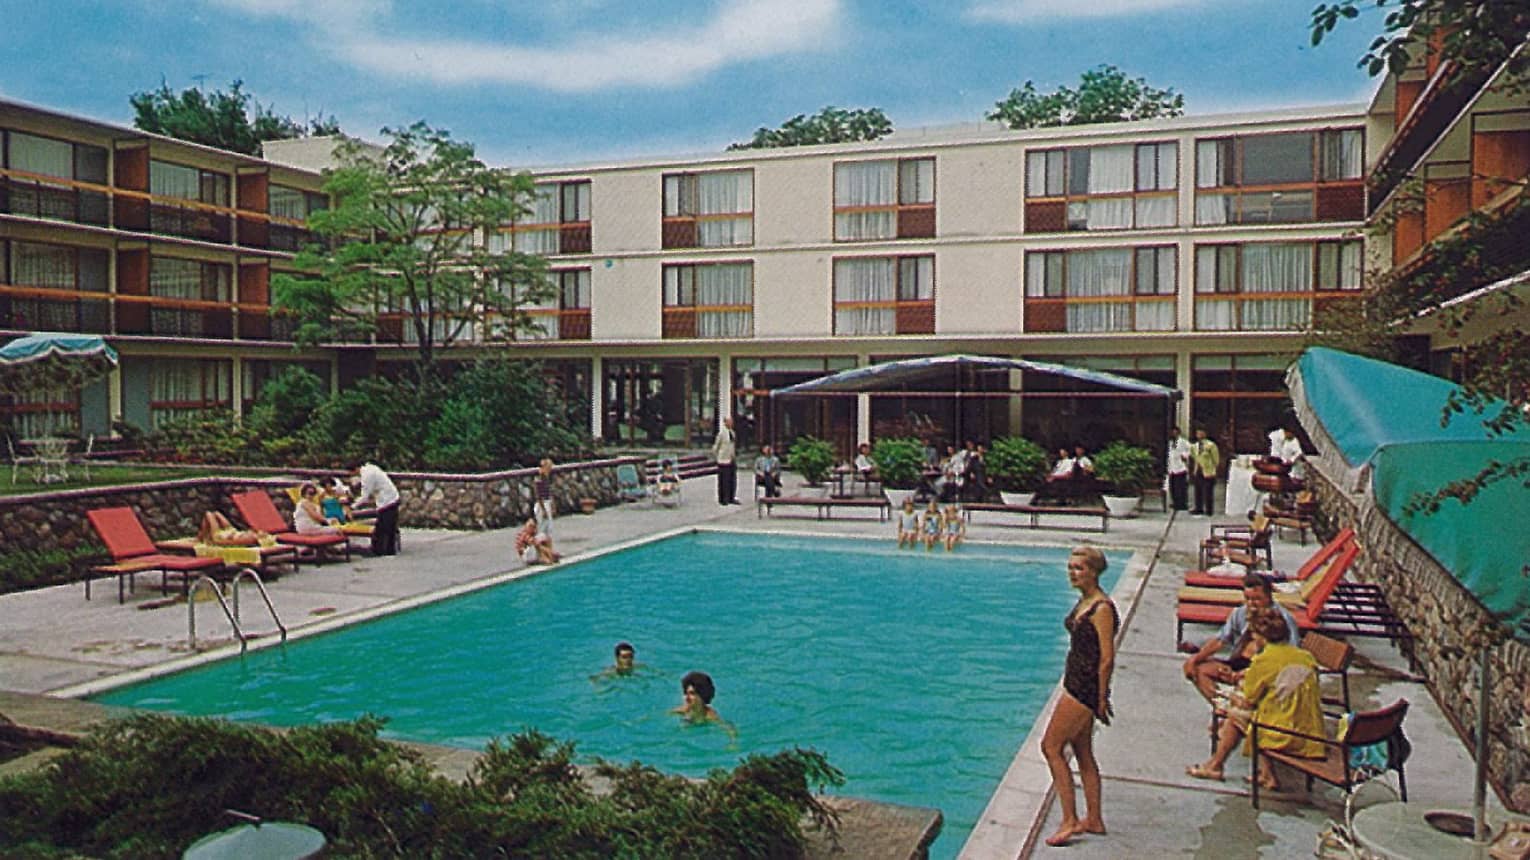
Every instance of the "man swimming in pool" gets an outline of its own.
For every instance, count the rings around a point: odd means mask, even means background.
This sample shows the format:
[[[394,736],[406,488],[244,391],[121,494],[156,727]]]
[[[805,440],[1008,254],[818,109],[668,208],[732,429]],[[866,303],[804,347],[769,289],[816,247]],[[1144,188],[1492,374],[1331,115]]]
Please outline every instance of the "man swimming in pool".
[[[591,675],[591,681],[596,682],[634,675],[643,664],[638,664],[635,659],[635,647],[628,642],[622,641],[617,644],[614,649],[614,663],[595,675]]]

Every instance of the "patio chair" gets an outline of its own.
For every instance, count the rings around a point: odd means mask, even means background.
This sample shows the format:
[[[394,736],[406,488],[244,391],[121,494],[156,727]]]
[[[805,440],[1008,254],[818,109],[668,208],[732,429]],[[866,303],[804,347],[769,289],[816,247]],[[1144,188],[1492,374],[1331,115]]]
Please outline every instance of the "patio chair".
[[[188,592],[191,582],[197,577],[205,574],[216,578],[226,569],[221,558],[173,555],[160,552],[142,525],[135,512],[129,506],[89,510],[86,515],[92,526],[107,548],[115,565],[133,567],[135,572],[158,570],[161,574],[161,593],[168,594],[168,579],[172,576],[179,578],[183,595]]]
[[[90,459],[93,452],[94,443],[96,438],[94,433],[87,435],[86,445],[82,452],[75,457],[70,458],[72,462],[80,466],[83,472],[84,478],[87,482],[91,480],[90,473]]]
[[[636,466],[630,463],[624,463],[617,466],[616,473],[618,484],[618,493],[622,501],[638,501],[648,496],[649,490],[642,480]]]
[[[1324,703],[1341,705],[1346,713],[1350,708],[1350,698],[1347,672],[1354,656],[1354,646],[1350,644],[1311,630],[1302,637],[1300,647],[1312,654],[1319,667],[1319,675],[1335,675],[1339,677],[1341,694],[1338,699],[1324,698]]]
[[[35,454],[19,456],[13,436],[7,435],[6,439],[11,463],[11,485],[15,485],[18,470],[24,467],[29,467],[35,472],[42,467],[42,457]]]
[[[300,552],[307,549],[313,561],[340,560],[351,561],[350,541],[345,534],[327,534],[307,535],[294,532],[265,491],[257,489],[235,494],[230,497],[241,516],[249,527],[271,534],[279,544],[294,548]]]
[[[1394,769],[1398,775],[1400,799],[1407,802],[1404,765],[1412,749],[1401,730],[1409,705],[1405,698],[1384,709],[1353,714],[1349,717],[1347,726],[1337,740],[1306,735],[1287,729],[1278,729],[1282,734],[1307,738],[1324,744],[1327,755],[1322,759],[1298,757],[1278,750],[1259,748],[1258,735],[1261,728],[1273,729],[1254,721],[1250,728],[1253,751],[1253,767],[1257,773],[1259,756],[1263,756],[1292,768],[1305,776],[1309,793],[1315,779],[1332,784],[1350,794],[1363,782]],[[1259,805],[1259,783],[1255,779],[1252,785],[1252,803],[1256,809]],[[1378,754],[1370,755],[1373,746]]]
[[[1261,566],[1261,552],[1263,556],[1262,567],[1273,568],[1272,541],[1273,524],[1264,515],[1255,515],[1250,522],[1238,524],[1212,524],[1207,538],[1202,541],[1200,559],[1202,569],[1206,569],[1217,563],[1236,563],[1253,570]]]
[[[1304,581],[1315,572],[1326,569],[1326,563],[1355,538],[1355,530],[1351,527],[1344,527],[1327,543],[1306,560],[1296,572],[1288,577],[1272,576],[1276,581]],[[1241,588],[1242,576],[1229,576],[1210,574],[1203,570],[1187,572],[1184,578],[1184,584],[1188,586],[1226,588]]]

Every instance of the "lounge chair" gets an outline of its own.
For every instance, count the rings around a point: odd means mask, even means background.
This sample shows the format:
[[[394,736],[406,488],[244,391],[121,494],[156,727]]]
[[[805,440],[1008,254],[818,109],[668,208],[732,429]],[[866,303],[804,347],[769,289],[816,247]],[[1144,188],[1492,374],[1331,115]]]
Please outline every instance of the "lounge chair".
[[[1303,581],[1317,571],[1326,569],[1326,563],[1356,536],[1352,527],[1345,527],[1332,539],[1306,560],[1296,572],[1284,581]],[[1210,574],[1202,570],[1188,572],[1184,578],[1184,584],[1188,586],[1234,588],[1241,588],[1242,576],[1226,576]]]
[[[370,541],[374,530],[374,523],[361,521],[355,518],[347,518],[338,525],[339,530],[348,540],[353,550],[357,541],[365,540]],[[301,500],[301,494],[302,484],[286,487],[285,492],[295,507]],[[350,517],[348,506],[343,506],[348,517]],[[398,546],[401,550],[401,539]]]
[[[624,501],[638,501],[648,496],[650,490],[643,482],[635,465],[630,463],[618,464],[616,471],[619,497]]]
[[[1338,581],[1347,571],[1358,553],[1359,546],[1351,541],[1325,563],[1320,572],[1308,576],[1299,582],[1295,591],[1276,589],[1273,594],[1275,601],[1289,610],[1309,607],[1321,592],[1324,599],[1338,588]],[[1178,591],[1178,598],[1181,603],[1196,603],[1238,605],[1244,601],[1240,588],[1185,586]]]
[[[252,528],[269,533],[281,544],[310,552],[315,561],[342,558],[349,562],[351,557],[349,539],[343,534],[327,534],[307,535],[294,532],[264,490],[253,490],[234,494],[231,498],[243,519]]]
[[[198,576],[207,575],[216,577],[225,571],[224,562],[218,558],[173,555],[159,551],[134,511],[129,506],[89,510],[87,516],[92,526],[111,554],[114,565],[133,568],[133,573],[157,570],[161,573],[161,593],[168,594],[168,580],[172,575],[180,579],[182,594],[188,593],[191,582]]]
[[[672,507],[680,505],[683,500],[683,482],[675,473],[672,490],[665,492],[661,492],[661,484],[664,479],[662,472],[649,489],[649,497],[651,502],[656,505],[663,505]]]
[[[1242,565],[1252,570],[1261,566],[1261,552],[1263,556],[1262,566],[1268,569],[1273,568],[1272,541],[1273,524],[1262,515],[1256,515],[1252,522],[1233,524],[1212,524],[1208,537],[1202,541],[1200,559],[1203,570],[1217,563],[1233,563]]]
[[[1322,759],[1294,756],[1275,749],[1259,749],[1258,732],[1263,728],[1271,728],[1255,722],[1251,724],[1254,769],[1257,773],[1259,756],[1263,756],[1297,770],[1305,776],[1309,793],[1315,778],[1334,785],[1349,793],[1365,781],[1387,770],[1395,770],[1398,775],[1400,797],[1405,803],[1407,799],[1404,765],[1411,748],[1402,732],[1402,725],[1410,703],[1400,698],[1396,703],[1383,709],[1355,714],[1349,718],[1347,728],[1338,740],[1307,735],[1287,729],[1279,729],[1280,733],[1311,739],[1324,744],[1327,755]],[[1373,766],[1356,766],[1354,750],[1381,744],[1382,754]],[[1259,804],[1259,785],[1256,779],[1252,785],[1252,803],[1257,808]]]

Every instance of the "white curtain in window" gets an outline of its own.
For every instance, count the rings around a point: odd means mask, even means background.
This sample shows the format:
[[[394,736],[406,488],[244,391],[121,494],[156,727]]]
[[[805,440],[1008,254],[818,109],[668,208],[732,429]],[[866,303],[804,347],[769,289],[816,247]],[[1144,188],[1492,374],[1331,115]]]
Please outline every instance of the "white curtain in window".
[[[1028,252],[1026,256],[1025,295],[1029,297],[1045,297],[1047,253],[1043,252]]]
[[[1339,272],[1340,280],[1338,285],[1340,289],[1352,290],[1361,288],[1363,281],[1363,247],[1361,242],[1348,242],[1340,246]]]
[[[1363,163],[1362,133],[1358,130],[1327,131],[1323,136],[1323,148],[1324,179],[1331,180],[1356,179],[1362,175]]]
[[[201,265],[195,261],[161,257],[152,257],[150,269],[150,294],[159,297],[196,300],[201,298]]]
[[[269,190],[268,207],[268,213],[277,217],[299,220],[305,219],[307,214],[306,196],[303,192],[280,186],[272,185]]]
[[[1242,308],[1242,329],[1262,331],[1277,330],[1300,330],[1306,328],[1310,320],[1311,310],[1310,300],[1305,298],[1284,298],[1280,299],[1245,299]]]
[[[1135,202],[1135,224],[1136,228],[1171,227],[1177,224],[1177,197],[1171,196],[1138,197]]]
[[[846,162],[835,166],[835,203],[836,207],[891,206],[895,204],[896,162],[892,161]],[[873,212],[841,213],[835,215],[835,234],[837,239],[870,239],[893,238],[896,234],[896,219],[894,210]]]
[[[723,338],[746,337],[752,335],[752,266],[740,264],[701,266],[696,268],[697,305],[727,305],[742,306],[739,310],[717,311],[699,311],[697,315],[697,336],[705,338]]]
[[[535,192],[531,205],[531,212],[519,220],[525,224],[555,224],[560,222],[560,187],[558,183],[543,183],[535,186]]]
[[[1216,187],[1221,184],[1222,167],[1220,155],[1222,150],[1221,141],[1209,140],[1197,141],[1196,152],[1196,187],[1201,188]],[[1197,223],[1222,223],[1220,222],[1201,222]]]
[[[1223,331],[1232,330],[1235,326],[1235,301],[1228,299],[1211,299],[1197,298],[1195,306],[1196,329],[1204,331]]]
[[[195,200],[201,200],[200,175],[197,169],[189,167],[150,160],[150,193],[156,196]]]
[[[1250,243],[1242,246],[1242,292],[1310,292],[1312,288],[1312,246],[1308,243]]]
[[[10,167],[15,170],[67,179],[74,177],[73,160],[73,146],[66,142],[14,132],[10,134]]]
[[[1046,196],[1047,180],[1046,170],[1047,162],[1047,152],[1028,152],[1026,166],[1026,181],[1025,196],[1033,198]]]
[[[1230,215],[1235,199],[1234,195],[1214,194],[1198,194],[1196,198],[1196,214],[1195,219],[1197,225],[1221,225],[1229,223],[1231,219]]]
[[[934,203],[934,184],[935,180],[933,159],[912,159],[899,162],[900,178],[899,201],[902,205]]]
[[[1133,252],[1129,249],[1100,250],[1071,252],[1068,257],[1067,274],[1067,294],[1069,299],[1129,296],[1131,292],[1130,272]],[[1075,332],[1130,331],[1132,324],[1132,306],[1130,301],[1074,303],[1070,301],[1067,307],[1067,331]]]
[[[1098,146],[1090,148],[1089,175],[1088,191],[1092,194],[1132,191],[1134,186],[1135,147],[1130,145]]]
[[[485,239],[485,250],[491,254],[503,254],[509,252],[512,248],[512,234],[501,230],[495,230],[488,233]]]
[[[559,229],[554,227],[545,229],[527,229],[517,230],[513,235],[513,246],[514,250],[522,253],[536,255],[546,255],[559,253]]]
[[[42,287],[72,290],[76,288],[76,274],[75,255],[70,249],[56,246],[18,242],[13,244],[13,272],[12,283],[18,286]]]
[[[702,220],[697,222],[698,231],[697,236],[698,245],[702,247],[722,247],[752,244],[752,217],[741,217],[739,218]]]
[[[860,258],[835,261],[834,294],[835,302],[893,302],[896,297],[896,261],[891,258]],[[836,335],[869,335],[892,334],[896,333],[896,314],[891,306],[874,308],[835,308],[835,331]]]
[[[739,170],[703,174],[698,177],[699,205],[698,214],[707,215],[752,212],[752,187],[749,170]]]
[[[1091,198],[1087,202],[1087,229],[1092,230],[1117,229],[1127,229],[1132,226],[1133,210],[1133,200],[1129,196],[1098,199]]]
[[[1175,302],[1171,301],[1155,300],[1157,301],[1140,301],[1136,303],[1136,310],[1135,331],[1172,331],[1176,328],[1175,311]]]

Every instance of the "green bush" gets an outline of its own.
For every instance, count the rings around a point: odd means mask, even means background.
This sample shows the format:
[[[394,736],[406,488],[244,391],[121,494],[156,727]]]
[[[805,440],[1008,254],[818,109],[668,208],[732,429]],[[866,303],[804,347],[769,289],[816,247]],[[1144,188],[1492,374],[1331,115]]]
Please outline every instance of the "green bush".
[[[1091,458],[1096,478],[1110,485],[1117,494],[1125,496],[1137,495],[1152,481],[1156,459],[1148,449],[1119,440],[1111,443]]]
[[[916,437],[886,438],[877,440],[873,446],[871,456],[877,467],[878,474],[884,486],[890,489],[911,489],[917,486],[925,465],[924,443]]]
[[[303,822],[325,833],[332,857],[790,857],[802,855],[804,815],[833,833],[838,819],[812,794],[811,787],[843,784],[843,777],[817,752],[800,749],[744,759],[733,771],[716,770],[701,782],[668,776],[635,762],[624,766],[598,762],[595,770],[610,782],[611,792],[596,796],[573,763],[575,747],[532,731],[493,741],[461,784],[433,773],[420,753],[379,739],[380,718],[296,728],[280,733],[221,721],[150,714],[104,724],[46,768],[0,779],[0,843],[30,857],[176,858],[192,840],[231,824],[222,810],[235,809],[270,819]]]
[[[815,485],[820,484],[825,480],[834,466],[835,454],[834,448],[829,442],[805,434],[795,440],[788,453],[788,466],[801,474],[807,483]]]
[[[1039,444],[1020,436],[1009,436],[994,439],[991,447],[985,458],[986,471],[994,480],[1000,490],[1012,492],[1034,492],[1043,485],[1048,469],[1048,454]]]
[[[290,437],[296,435],[308,422],[310,418],[328,399],[327,383],[315,374],[300,366],[289,366],[266,382],[256,399],[250,414],[246,416],[245,424],[263,437]]]
[[[146,438],[146,444],[155,451],[171,451],[177,460],[236,465],[260,461],[260,443],[256,434],[240,423],[232,411],[210,409],[172,418],[164,422]]]
[[[101,546],[86,543],[75,547],[43,550],[23,549],[0,553],[0,594],[43,587],[77,580],[76,568],[86,559],[104,559],[105,551]]]

